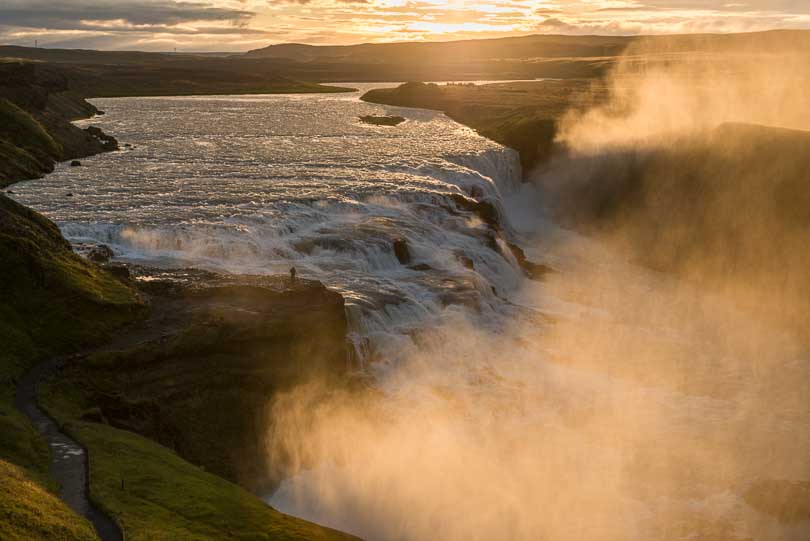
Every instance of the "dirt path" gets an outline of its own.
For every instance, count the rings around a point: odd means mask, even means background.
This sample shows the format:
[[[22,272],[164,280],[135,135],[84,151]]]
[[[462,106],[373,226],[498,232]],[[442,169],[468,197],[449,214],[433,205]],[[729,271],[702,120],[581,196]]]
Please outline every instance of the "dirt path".
[[[40,408],[37,401],[37,386],[45,378],[59,370],[64,360],[52,359],[39,364],[26,374],[17,387],[15,402],[16,407],[28,417],[49,445],[51,450],[51,475],[59,484],[59,496],[70,508],[90,521],[102,541],[123,541],[123,535],[118,525],[89,500],[89,467],[87,453],[80,444],[61,431],[57,423]]]
[[[51,451],[51,476],[59,485],[59,496],[70,508],[90,521],[102,541],[124,541],[123,533],[117,523],[89,500],[89,466],[87,452],[84,447],[61,430],[59,426],[40,406],[37,399],[37,389],[40,383],[58,374],[69,358],[55,358],[44,361],[32,368],[18,384],[15,399],[15,406],[29,418],[48,444]],[[165,336],[176,330],[189,315],[180,302],[168,300],[154,305],[148,318],[118,334],[111,342],[101,347],[80,353],[86,355],[95,352],[127,349]]]

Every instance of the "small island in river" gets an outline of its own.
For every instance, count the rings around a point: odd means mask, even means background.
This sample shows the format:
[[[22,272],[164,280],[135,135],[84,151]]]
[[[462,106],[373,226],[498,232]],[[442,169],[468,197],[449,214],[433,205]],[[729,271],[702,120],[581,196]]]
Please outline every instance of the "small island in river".
[[[381,126],[388,126],[393,127],[405,122],[406,118],[398,116],[370,115],[359,116],[360,121],[364,123]]]

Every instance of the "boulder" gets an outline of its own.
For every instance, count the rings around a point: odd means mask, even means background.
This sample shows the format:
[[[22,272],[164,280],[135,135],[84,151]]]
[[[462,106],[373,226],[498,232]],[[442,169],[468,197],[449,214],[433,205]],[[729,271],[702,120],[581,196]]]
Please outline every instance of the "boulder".
[[[553,270],[549,267],[545,265],[535,263],[527,259],[524,251],[518,246],[508,242],[508,247],[516,259],[518,264],[524,271],[529,278],[533,280],[542,280],[547,274]]]
[[[105,133],[99,128],[95,126],[90,126],[84,129],[86,132],[101,143],[104,151],[113,151],[119,149],[118,142],[114,137]]]
[[[406,240],[401,238],[394,240],[393,245],[394,252],[398,260],[402,265],[408,265],[411,261],[411,256],[409,248]]]
[[[124,264],[119,263],[115,263],[104,266],[106,269],[117,278],[121,280],[127,281],[132,279],[132,275],[130,270],[128,266]]]
[[[102,244],[94,247],[86,254],[88,259],[97,263],[105,263],[114,257],[114,253],[111,248],[107,246]]]
[[[75,167],[82,166],[82,163],[78,160],[72,160],[70,164],[71,167]]]

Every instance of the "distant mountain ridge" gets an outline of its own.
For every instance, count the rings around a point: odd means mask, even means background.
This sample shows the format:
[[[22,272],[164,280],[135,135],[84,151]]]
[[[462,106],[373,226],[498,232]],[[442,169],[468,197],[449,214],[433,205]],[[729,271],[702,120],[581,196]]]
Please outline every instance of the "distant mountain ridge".
[[[248,58],[268,58],[293,60],[301,62],[321,61],[358,62],[422,62],[437,63],[476,60],[509,60],[545,58],[593,58],[619,56],[630,44],[641,42],[659,48],[682,52],[701,49],[707,46],[739,46],[741,42],[764,51],[788,43],[790,47],[810,50],[810,31],[798,30],[775,30],[763,32],[728,34],[692,34],[649,36],[612,36],[532,35],[515,37],[437,42],[368,43],[353,45],[330,45],[322,46],[293,43],[278,44],[246,52],[244,56]]]

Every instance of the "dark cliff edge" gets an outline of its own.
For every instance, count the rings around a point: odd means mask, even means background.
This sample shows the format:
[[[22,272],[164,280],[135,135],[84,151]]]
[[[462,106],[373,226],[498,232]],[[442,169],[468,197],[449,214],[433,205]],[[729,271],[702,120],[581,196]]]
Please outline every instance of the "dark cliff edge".
[[[806,248],[810,243],[810,132],[743,124],[726,124],[709,131],[670,139],[642,149],[626,148],[587,157],[560,156],[543,180],[548,204],[562,222],[596,235],[607,235],[637,261],[655,269],[696,281],[728,296],[765,319],[790,325],[804,337],[810,337],[810,276],[807,272],[810,259]]]
[[[18,181],[38,178],[52,171],[56,162],[76,159],[118,149],[117,141],[97,128],[82,129],[72,124],[75,120],[92,117],[100,112],[73,89],[66,74],[61,70],[47,65],[28,62],[1,62],[0,67],[0,188]]]
[[[265,492],[280,480],[275,475],[280,468],[266,461],[270,425],[269,406],[275,393],[312,379],[327,380],[333,385],[347,383],[346,321],[343,297],[315,281],[281,279],[277,277],[223,276],[195,270],[169,271],[134,269],[149,278],[142,285],[153,306],[151,319],[129,331],[135,336],[155,328],[159,334],[133,346],[93,354],[71,365],[60,385],[70,387],[83,412],[90,412],[90,419],[142,434],[172,449],[191,462],[254,491]]]

